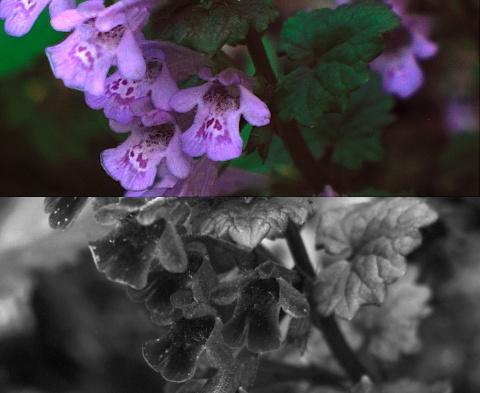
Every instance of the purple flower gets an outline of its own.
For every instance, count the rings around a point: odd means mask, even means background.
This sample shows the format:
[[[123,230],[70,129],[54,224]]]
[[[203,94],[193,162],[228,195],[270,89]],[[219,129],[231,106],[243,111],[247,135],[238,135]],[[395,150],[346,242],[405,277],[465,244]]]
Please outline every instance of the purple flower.
[[[106,117],[121,123],[128,123],[133,120],[134,115],[130,108],[130,104],[135,100],[146,97],[152,89],[153,84],[159,75],[165,57],[163,51],[159,50],[148,50],[143,50],[143,55],[146,61],[146,71],[144,77],[140,79],[130,79],[123,76],[120,71],[117,71],[107,78],[105,84],[105,89],[103,94],[97,96],[87,92],[85,94],[85,98],[88,105],[94,109],[100,109],[104,108],[104,113]]]
[[[137,40],[142,40],[144,36],[139,32],[146,24],[149,12],[142,2],[120,1],[105,9],[102,0],[89,0],[80,4],[77,9],[66,10],[54,16],[51,20],[52,27],[60,31],[75,30],[67,39],[58,45],[47,48],[46,52],[55,76],[63,80],[66,86],[86,91],[94,95],[101,95],[104,91],[104,85],[106,76],[111,66],[116,65],[123,76],[132,79],[138,79],[144,76],[146,69],[145,61]]]
[[[49,3],[50,5],[49,9],[51,18],[60,12],[76,7],[75,6],[75,0],[1,0],[0,5],[0,19],[5,19],[5,30],[7,34],[18,37],[24,35],[29,32],[32,26],[40,14]]]
[[[435,55],[439,47],[427,38],[430,32],[432,22],[430,18],[418,15],[408,15],[405,10],[408,0],[384,0],[384,2],[392,6],[392,10],[402,19],[402,25],[397,29],[384,35],[386,43],[386,51],[371,63],[371,68],[383,75],[383,84],[384,90],[392,93],[402,98],[406,98],[412,95],[420,88],[423,83],[423,73],[419,65],[418,60],[427,59]],[[344,0],[337,0],[335,4],[340,5],[349,2]]]
[[[174,176],[181,179],[186,178],[190,172],[191,166],[190,158],[183,153],[181,147],[181,132],[174,117],[168,111],[168,102],[170,98],[178,89],[165,63],[155,84],[152,88],[152,100],[155,107],[151,105],[149,96],[139,99],[135,104],[131,106],[135,114],[143,114],[141,118],[137,116],[128,124],[119,123],[111,120],[110,125],[115,132],[125,132],[132,131],[126,141],[116,148],[104,150],[101,154],[101,161],[104,168],[111,177],[119,181],[125,189],[133,191],[142,191],[153,185],[160,164],[164,158],[169,172]]]
[[[199,156],[205,153],[212,160],[216,161],[229,160],[241,156],[242,142],[239,131],[239,121],[242,114],[249,123],[255,126],[262,126],[270,123],[270,112],[267,106],[258,98],[242,85],[239,75],[232,69],[224,70],[215,77],[212,76],[209,69],[204,68],[199,73],[200,78],[208,81],[206,84],[180,91],[171,98],[170,103],[173,110],[182,113],[187,112],[198,106],[193,124],[182,136],[183,150],[192,157]]]

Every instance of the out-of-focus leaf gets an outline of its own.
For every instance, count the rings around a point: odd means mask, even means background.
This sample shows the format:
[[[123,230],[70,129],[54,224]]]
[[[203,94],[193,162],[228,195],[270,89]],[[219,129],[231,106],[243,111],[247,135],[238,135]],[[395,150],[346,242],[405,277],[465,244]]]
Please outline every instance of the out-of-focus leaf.
[[[429,385],[423,382],[409,379],[404,379],[389,383],[381,384],[379,386],[370,381],[368,377],[364,376],[360,382],[351,389],[351,393],[425,393],[452,393],[452,389],[449,383],[444,382],[440,382]]]
[[[417,334],[419,324],[423,318],[430,314],[431,310],[427,304],[431,295],[431,291],[428,286],[416,284],[418,273],[414,267],[410,267],[404,277],[389,287],[384,303],[379,307],[364,308],[362,313],[357,314],[358,318],[354,323],[360,327],[368,337],[368,350],[376,356],[384,360],[391,361],[396,361],[401,353],[408,354],[418,352],[421,344]]]
[[[240,199],[231,199],[202,215],[198,216],[193,224],[196,232],[203,235],[213,235],[223,238],[230,239],[245,247],[252,248],[256,246],[265,238],[274,238],[282,235],[285,230],[289,219],[301,226],[313,212],[310,202],[307,198],[256,198],[250,202]]]
[[[416,198],[389,198],[376,200],[370,203],[354,205],[328,211],[322,215],[317,229],[316,246],[325,249],[327,253],[338,257],[339,259],[323,269],[318,276],[314,284],[314,291],[320,314],[329,315],[333,312],[339,317],[351,319],[363,304],[381,304],[385,296],[386,286],[393,283],[405,274],[406,268],[405,256],[421,243],[420,227],[433,223],[438,217],[437,213],[421,200]]]

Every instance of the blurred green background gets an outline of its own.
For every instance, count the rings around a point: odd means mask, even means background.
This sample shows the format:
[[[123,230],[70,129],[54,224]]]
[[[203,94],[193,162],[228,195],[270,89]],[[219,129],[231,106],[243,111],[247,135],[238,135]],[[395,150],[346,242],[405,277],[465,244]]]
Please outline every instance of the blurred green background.
[[[432,59],[421,63],[425,76],[425,83],[422,89],[408,101],[397,100],[394,110],[397,120],[384,131],[382,143],[385,150],[382,161],[375,163],[365,163],[359,171],[345,169],[338,172],[352,193],[366,193],[368,189],[383,190],[392,194],[441,195],[479,195],[479,135],[478,131],[479,81],[479,25],[478,0],[412,0],[412,11],[433,16],[436,24],[431,38],[439,44],[439,53]],[[0,156],[1,195],[121,195],[123,189],[105,173],[100,164],[99,155],[102,150],[116,146],[119,142],[118,136],[111,132],[102,111],[91,110],[85,103],[83,92],[65,88],[63,82],[54,78],[44,52],[45,47],[61,42],[66,35],[51,30],[48,14],[45,10],[29,34],[20,38],[9,37],[4,32],[2,20],[0,24],[0,46],[4,52],[0,59],[0,119],[3,150]],[[237,161],[236,165],[252,171],[271,173],[274,180],[271,193],[294,195],[310,192],[301,179],[276,135],[271,150],[271,157],[263,167],[256,154]],[[278,32],[282,22],[286,17],[307,6],[318,6],[329,2],[316,0],[292,2],[284,0],[275,2],[282,14],[271,29]],[[461,108],[452,115],[452,102],[460,104]],[[447,126],[453,115],[456,126]]]

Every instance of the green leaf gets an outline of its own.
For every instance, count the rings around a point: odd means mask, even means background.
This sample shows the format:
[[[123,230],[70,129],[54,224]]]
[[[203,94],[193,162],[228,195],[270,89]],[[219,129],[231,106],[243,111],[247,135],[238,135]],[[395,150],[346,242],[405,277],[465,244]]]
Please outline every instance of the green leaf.
[[[270,146],[272,142],[274,133],[272,127],[269,125],[262,127],[253,127],[249,137],[245,151],[246,156],[257,151],[263,165],[265,162],[268,157]]]
[[[240,245],[250,248],[254,248],[265,238],[281,236],[285,230],[289,219],[299,225],[303,224],[313,212],[310,202],[307,198],[256,198],[249,202],[242,199],[231,199],[219,205],[215,208],[197,217],[192,224],[195,232],[202,235],[215,235],[221,238],[231,239]]]
[[[214,0],[210,1],[200,1],[177,8],[173,11],[167,6],[157,12],[153,27],[154,38],[172,42],[203,52],[213,52],[219,50],[224,44],[235,45],[246,37],[250,25],[260,32],[264,31],[270,23],[276,19],[277,13],[271,0]]]
[[[377,74],[372,74],[370,81],[359,89],[351,94],[346,110],[342,113],[332,113],[323,115],[314,129],[301,127],[303,134],[313,153],[317,158],[321,158],[327,146],[333,148],[333,161],[349,168],[356,169],[360,168],[363,161],[380,161],[383,155],[381,140],[382,128],[391,123],[395,118],[390,112],[394,104],[394,98],[382,91],[381,77]]]
[[[369,203],[347,206],[331,210],[322,215],[317,229],[316,244],[317,248],[324,248],[327,253],[339,259],[324,268],[317,277],[314,287],[315,297],[318,303],[318,311],[324,315],[329,315],[333,312],[341,318],[352,319],[362,304],[381,304],[385,298],[386,287],[401,278],[406,272],[405,256],[420,244],[422,239],[419,228],[433,223],[438,217],[437,213],[421,200],[414,198],[387,198],[375,200]]]
[[[349,92],[357,89],[369,80],[369,62],[376,58],[384,50],[384,42],[381,34],[397,28],[401,22],[386,4],[370,0],[364,0],[341,6],[335,9],[317,9],[307,13],[301,12],[286,21],[280,34],[278,50],[293,60],[303,60],[306,65],[297,68],[280,80],[276,90],[276,103],[283,121],[297,120],[299,124],[306,126],[316,126],[325,112],[342,112],[347,106]]]

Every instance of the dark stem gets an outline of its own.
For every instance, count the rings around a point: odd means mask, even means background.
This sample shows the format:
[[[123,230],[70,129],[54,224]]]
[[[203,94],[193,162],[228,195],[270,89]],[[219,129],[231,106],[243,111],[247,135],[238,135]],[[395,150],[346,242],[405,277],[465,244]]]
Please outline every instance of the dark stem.
[[[318,162],[311,152],[296,122],[292,121],[283,124],[273,112],[273,123],[288,152],[291,157],[293,162],[298,169],[302,176],[312,188],[314,192],[322,192],[326,184],[330,184],[334,189],[338,188],[336,180],[331,175],[323,163]],[[251,25],[246,37],[246,44],[257,73],[273,86],[277,85],[277,79],[267,55],[265,48],[262,42],[260,34]]]
[[[363,375],[370,375],[360,362],[346,341],[340,329],[334,316],[324,317],[318,313],[315,299],[310,294],[309,299],[312,323],[321,331],[332,353],[353,381],[359,381]],[[312,280],[315,276],[315,272],[309,258],[303,241],[299,233],[297,226],[291,221],[288,222],[286,233],[287,243],[294,259],[297,267],[302,275],[307,279]]]

